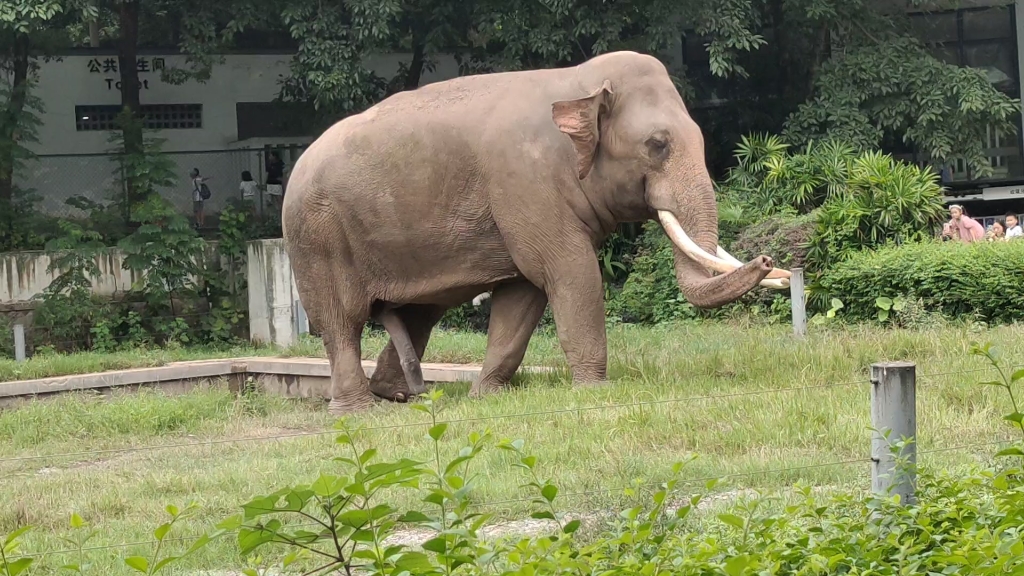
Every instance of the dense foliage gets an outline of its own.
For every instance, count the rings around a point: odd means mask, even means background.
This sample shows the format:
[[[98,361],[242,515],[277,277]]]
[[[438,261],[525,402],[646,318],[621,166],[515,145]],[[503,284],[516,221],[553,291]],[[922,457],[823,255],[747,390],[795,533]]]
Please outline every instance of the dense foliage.
[[[721,195],[724,202],[736,205],[755,222],[766,215],[814,213],[815,229],[807,240],[805,264],[812,272],[824,269],[854,252],[886,243],[914,241],[934,236],[943,213],[942,191],[935,172],[895,160],[890,156],[876,152],[859,152],[852,146],[833,139],[810,144],[795,153],[777,136],[744,137],[736,152],[737,166],[730,171],[722,186]]]
[[[43,293],[27,343],[38,352],[47,349],[63,351],[90,350],[109,351],[144,346],[171,346],[198,343],[218,345],[231,343],[247,337],[248,303],[244,273],[246,262],[246,245],[252,230],[247,211],[228,207],[220,218],[220,239],[214,247],[202,240],[185,219],[158,196],[152,196],[134,210],[140,225],[135,231],[121,239],[119,245],[125,255],[122,266],[133,280],[131,290],[110,302],[92,296],[92,280],[100,274],[97,262],[106,255],[106,245],[101,234],[67,221],[61,223],[65,233],[47,245],[52,255],[49,272],[61,272]]]
[[[811,279],[852,255],[891,243],[915,242],[933,237],[942,212],[942,193],[935,174],[875,152],[858,153],[854,147],[831,141],[809,144],[796,154],[777,136],[744,137],[736,153],[736,164],[719,187],[721,229],[739,228],[730,239],[723,234],[722,240],[736,256],[748,259],[761,254],[769,255],[782,267],[802,266]],[[683,300],[674,275],[672,246],[659,226],[650,223],[637,244],[627,280],[609,304],[609,314],[626,322],[654,323],[728,314],[731,308],[710,312],[699,311]],[[787,294],[757,288],[737,305],[774,318],[787,315]],[[870,282],[865,280],[863,290],[870,290]]]
[[[837,316],[849,319],[870,319],[877,315],[876,300],[881,297],[908,300],[920,300],[926,310],[939,312],[948,317],[976,316],[987,321],[1011,321],[1024,319],[1024,287],[1020,275],[1024,267],[1024,242],[983,242],[970,244],[931,241],[888,247],[857,253],[831,267],[812,287],[816,302],[823,306],[830,305],[831,299],[839,299],[844,306]]]

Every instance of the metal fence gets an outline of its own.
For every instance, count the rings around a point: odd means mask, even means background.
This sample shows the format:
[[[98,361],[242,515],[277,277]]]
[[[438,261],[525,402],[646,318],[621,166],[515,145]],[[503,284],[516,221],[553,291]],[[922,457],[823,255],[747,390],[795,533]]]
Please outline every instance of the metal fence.
[[[118,198],[125,193],[118,171],[119,167],[116,157],[110,154],[77,154],[73,155],[42,155],[29,162],[16,176],[16,184],[23,189],[32,191],[41,199],[35,209],[46,215],[64,218],[84,217],[82,211],[65,203],[70,197],[81,196],[95,202],[108,202]],[[263,191],[266,178],[265,148],[248,149],[181,152],[168,152],[164,155],[173,162],[175,177],[172,185],[158,191],[183,214],[192,214],[192,193],[189,173],[192,168],[198,168],[203,176],[208,178],[212,195],[205,205],[207,214],[215,214],[227,206],[232,199],[242,199],[239,187],[242,171],[248,170]],[[279,150],[288,170],[305,147],[294,146]]]

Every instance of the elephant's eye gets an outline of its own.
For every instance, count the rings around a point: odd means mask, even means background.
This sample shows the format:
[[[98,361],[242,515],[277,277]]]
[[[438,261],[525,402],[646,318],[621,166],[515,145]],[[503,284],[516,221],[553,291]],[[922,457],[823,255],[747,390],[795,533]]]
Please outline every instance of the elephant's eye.
[[[658,155],[663,154],[668,147],[668,142],[662,138],[653,137],[648,139],[646,143],[649,149],[653,154]]]

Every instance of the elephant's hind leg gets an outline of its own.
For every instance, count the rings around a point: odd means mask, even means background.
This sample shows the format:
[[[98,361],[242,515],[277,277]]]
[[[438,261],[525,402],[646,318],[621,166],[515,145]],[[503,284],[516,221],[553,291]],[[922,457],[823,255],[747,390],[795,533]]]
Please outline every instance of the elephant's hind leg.
[[[378,397],[396,401],[402,401],[422,392],[412,392],[412,382],[404,369],[403,358],[396,346],[399,343],[391,329],[385,325],[391,340],[378,357],[376,367],[370,379],[370,390]],[[419,367],[433,328],[447,311],[446,307],[430,305],[405,305],[392,311],[404,327]],[[421,374],[418,382],[423,383]]]
[[[345,275],[325,258],[319,258],[315,255],[293,260],[296,284],[312,325],[319,327],[330,364],[331,376],[329,412],[333,415],[340,415],[367,409],[377,401],[369,389],[369,383],[361,363],[361,337],[364,326],[370,315],[369,299],[358,292],[351,282],[346,282]],[[330,282],[322,281],[329,275],[333,275]]]
[[[521,364],[526,352],[530,338],[543,315],[547,300],[545,293],[530,282],[522,282],[499,285],[491,294],[492,304],[488,328],[488,338],[486,354],[480,377],[472,386],[470,395],[476,397],[501,390],[511,379]]]
[[[331,398],[329,406],[329,413],[336,416],[359,411],[369,408],[375,403],[375,398],[370,391],[367,378],[362,366],[360,341],[363,323],[354,325],[346,323],[340,328],[332,328],[323,331],[323,337],[331,368]]]

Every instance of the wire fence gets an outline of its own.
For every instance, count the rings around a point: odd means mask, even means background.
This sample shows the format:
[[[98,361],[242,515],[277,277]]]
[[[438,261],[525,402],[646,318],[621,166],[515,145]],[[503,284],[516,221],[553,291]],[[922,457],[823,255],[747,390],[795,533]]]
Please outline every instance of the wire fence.
[[[24,190],[32,191],[40,199],[35,209],[41,213],[52,217],[73,219],[85,217],[87,213],[67,203],[72,197],[82,197],[95,203],[119,202],[126,194],[117,156],[112,154],[80,154],[76,155],[39,155],[15,176],[17,185]],[[242,171],[248,171],[259,185],[261,197],[253,201],[262,209],[261,214],[270,215],[275,208],[271,199],[265,192],[267,148],[242,148],[238,149],[161,153],[171,162],[174,176],[171,185],[160,189],[159,193],[184,215],[193,215],[191,170],[196,167],[208,182],[212,197],[204,202],[204,209],[207,214],[217,214],[235,200],[241,200],[240,184]],[[291,146],[279,150],[286,165],[290,167],[306,147]]]
[[[429,426],[435,424],[454,424],[477,423],[574,414],[581,414],[585,412],[632,409],[669,404],[684,404],[790,393],[797,393],[837,388],[866,387],[870,384],[867,378],[837,382],[826,382],[810,385],[749,390],[717,394],[686,396],[628,402],[615,402],[562,408],[439,420],[435,422],[425,419],[419,422],[366,426],[357,429],[362,433],[382,432]],[[217,439],[213,440],[125,447],[54,454],[38,454],[0,457],[0,465],[19,462],[53,459],[79,459],[99,456],[173,449],[188,449],[228,444],[260,443],[299,438],[337,435],[339,431],[335,429],[291,432],[282,434]],[[919,374],[915,384],[938,384],[937,379],[945,377],[954,377],[962,383],[970,383],[968,377],[995,372],[993,367]],[[1016,370],[1024,366],[1011,366],[1009,370]],[[159,377],[153,384],[160,385]]]

